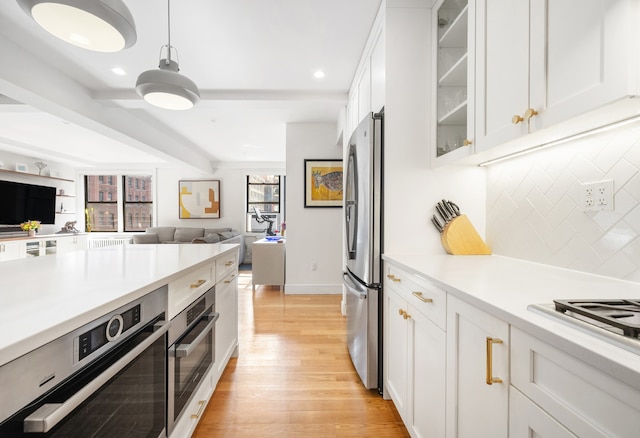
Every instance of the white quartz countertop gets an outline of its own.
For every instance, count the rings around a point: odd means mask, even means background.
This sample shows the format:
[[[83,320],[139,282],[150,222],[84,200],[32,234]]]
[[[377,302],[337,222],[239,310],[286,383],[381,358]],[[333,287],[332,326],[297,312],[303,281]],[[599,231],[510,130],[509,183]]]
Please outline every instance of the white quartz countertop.
[[[548,343],[633,386],[640,390],[640,354],[621,347],[595,335],[591,331],[582,329],[552,316],[527,309],[530,304],[552,304],[554,299],[640,299],[640,283],[626,281],[492,255],[488,256],[412,255],[386,254],[383,259],[433,283],[444,290]]]
[[[236,248],[236,244],[178,244],[174,245],[128,245],[92,249],[4,262],[0,263],[0,366],[162,286],[177,278],[186,271],[197,268],[211,262],[214,258]]]

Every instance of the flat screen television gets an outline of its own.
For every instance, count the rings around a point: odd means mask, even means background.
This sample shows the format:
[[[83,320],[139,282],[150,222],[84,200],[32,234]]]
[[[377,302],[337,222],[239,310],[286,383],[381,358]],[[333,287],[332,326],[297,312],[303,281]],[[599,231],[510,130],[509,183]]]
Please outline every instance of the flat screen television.
[[[37,220],[44,224],[55,224],[56,189],[55,187],[42,186],[8,181],[0,181],[0,225],[16,225],[28,220]]]

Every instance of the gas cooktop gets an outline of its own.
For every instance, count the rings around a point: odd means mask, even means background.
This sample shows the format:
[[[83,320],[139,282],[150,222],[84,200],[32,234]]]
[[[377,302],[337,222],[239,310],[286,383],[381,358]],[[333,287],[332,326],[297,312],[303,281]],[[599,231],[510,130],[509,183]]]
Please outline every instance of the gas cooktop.
[[[538,311],[571,325],[595,334],[608,342],[617,344],[626,349],[640,355],[640,300],[614,299],[604,299],[586,300],[554,300],[553,304],[535,304],[528,306],[529,310]]]

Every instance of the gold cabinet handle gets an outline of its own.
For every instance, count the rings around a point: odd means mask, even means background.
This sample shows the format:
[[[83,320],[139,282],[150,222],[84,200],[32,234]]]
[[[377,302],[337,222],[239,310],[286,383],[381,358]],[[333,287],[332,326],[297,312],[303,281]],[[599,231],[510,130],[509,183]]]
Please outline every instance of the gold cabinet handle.
[[[512,122],[515,126],[516,125],[524,121],[524,118],[519,115],[514,115],[512,118]]]
[[[472,141],[467,139],[466,138],[463,142],[463,146],[468,146],[472,145]]]
[[[411,315],[406,312],[404,312],[403,316],[402,314],[403,318],[404,319],[406,320],[411,318]]]
[[[531,108],[530,108],[526,110],[524,114],[524,119],[528,120],[537,115],[538,115],[538,112],[535,110]]]
[[[392,281],[396,282],[400,282],[401,280],[393,275],[394,274],[388,274],[387,277],[388,278]]]
[[[398,313],[399,313],[400,316],[404,316],[405,312],[406,313],[403,309],[399,309]]]
[[[202,400],[198,401],[198,403],[200,406],[197,412],[196,413],[191,415],[191,419],[198,419],[201,415],[206,403],[206,400]]]
[[[486,384],[491,385],[494,383],[503,383],[502,379],[497,377],[493,377],[492,364],[492,348],[493,344],[503,344],[503,341],[501,339],[488,337],[486,339]]]
[[[412,296],[413,295],[421,301],[425,303],[432,303],[434,299],[430,298],[425,298],[422,294],[422,292],[412,292]]]
[[[232,266],[234,263],[234,261],[229,261],[225,263],[225,266]]]
[[[224,283],[227,284],[231,283],[235,278],[235,274],[234,276],[232,276],[230,280],[225,280]]]
[[[197,282],[190,285],[190,288],[197,288],[203,285],[206,281],[207,280],[202,279],[200,280],[197,281]]]

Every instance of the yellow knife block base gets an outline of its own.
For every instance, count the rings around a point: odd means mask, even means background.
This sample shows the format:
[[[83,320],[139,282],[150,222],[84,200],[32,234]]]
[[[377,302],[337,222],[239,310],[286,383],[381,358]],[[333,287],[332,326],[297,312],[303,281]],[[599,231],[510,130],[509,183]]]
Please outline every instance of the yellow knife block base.
[[[492,252],[479,235],[465,214],[456,217],[446,224],[441,235],[441,242],[447,253],[454,255],[488,255]]]

